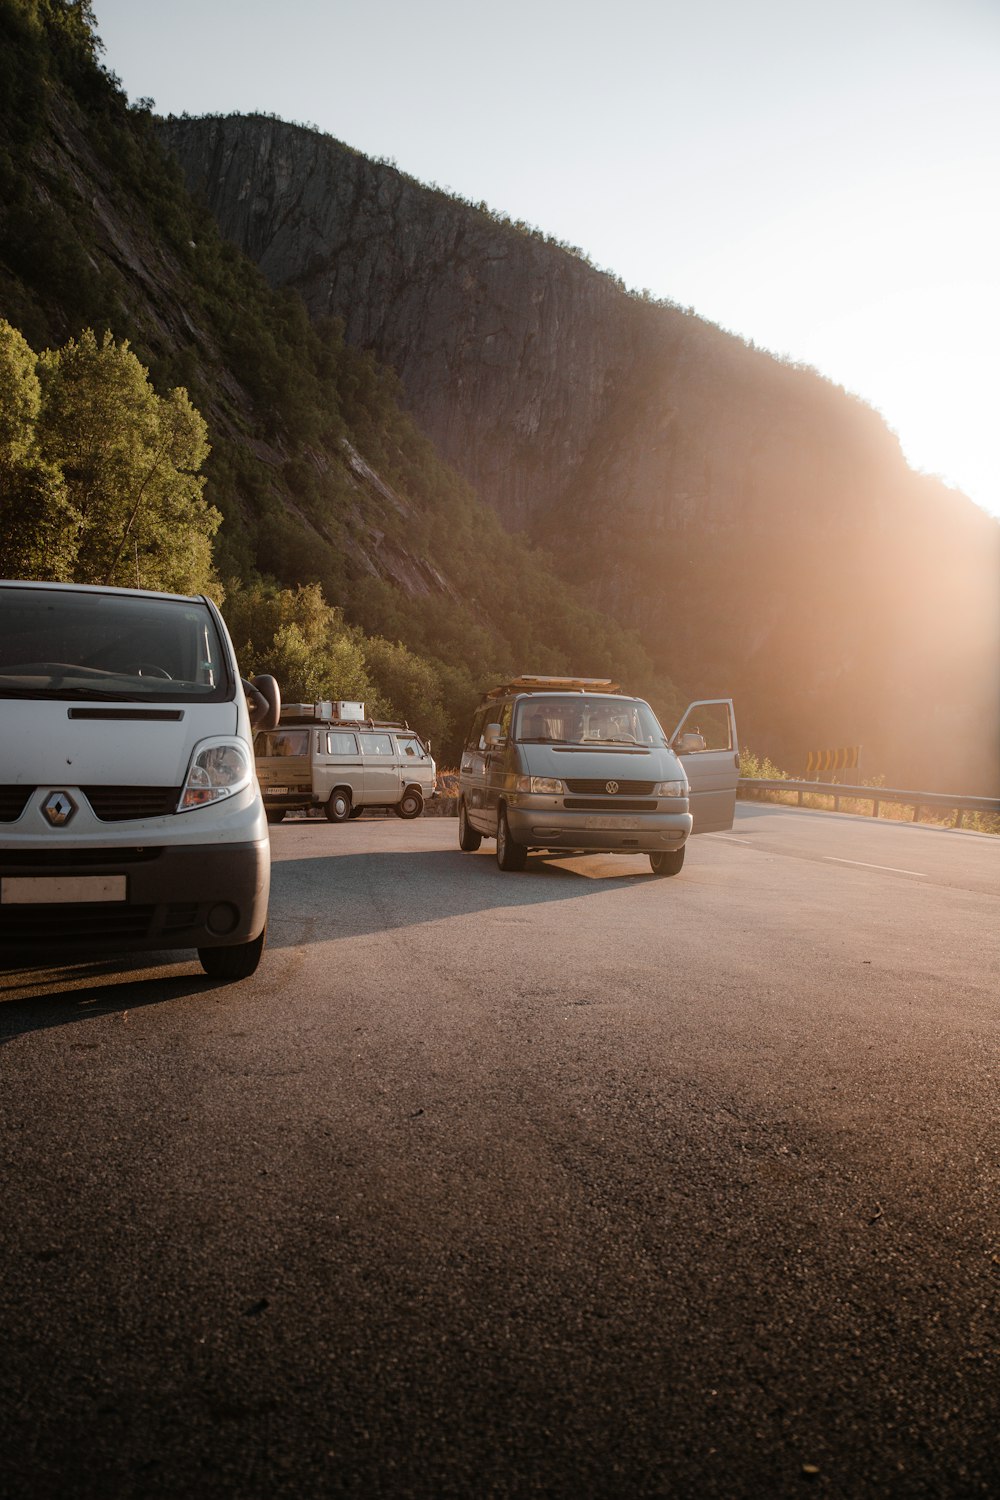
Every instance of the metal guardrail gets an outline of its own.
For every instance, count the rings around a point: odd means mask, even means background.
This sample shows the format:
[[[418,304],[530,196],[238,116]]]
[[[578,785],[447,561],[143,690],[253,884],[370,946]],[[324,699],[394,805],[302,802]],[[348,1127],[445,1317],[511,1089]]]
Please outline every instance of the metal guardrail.
[[[738,796],[755,791],[774,791],[798,793],[798,806],[802,806],[804,795],[818,795],[834,799],[834,811],[839,811],[841,799],[870,801],[873,805],[873,816],[878,818],[880,803],[888,803],[914,807],[913,821],[918,822],[922,808],[955,810],[954,826],[961,828],[965,812],[981,812],[1000,816],[1000,799],[895,789],[886,787],[856,786],[825,782],[814,782],[786,779],[742,778],[738,782]]]

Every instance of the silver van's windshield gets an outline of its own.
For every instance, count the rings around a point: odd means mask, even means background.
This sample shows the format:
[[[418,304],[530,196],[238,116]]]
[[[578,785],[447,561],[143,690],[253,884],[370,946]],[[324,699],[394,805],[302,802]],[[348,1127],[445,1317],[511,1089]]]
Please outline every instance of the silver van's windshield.
[[[235,687],[211,609],[200,600],[48,588],[0,587],[0,698],[69,699],[82,701],[157,702],[184,700],[215,702],[232,699]]]
[[[512,737],[521,743],[544,742],[579,745],[635,745],[664,747],[666,738],[652,711],[644,701],[621,697],[589,697],[578,694],[538,695],[521,700],[516,706]]]

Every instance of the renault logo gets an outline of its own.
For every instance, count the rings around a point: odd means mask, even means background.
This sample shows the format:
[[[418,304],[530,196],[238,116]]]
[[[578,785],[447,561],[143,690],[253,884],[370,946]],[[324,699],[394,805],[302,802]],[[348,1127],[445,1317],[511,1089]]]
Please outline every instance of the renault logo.
[[[619,783],[616,781],[608,781],[606,784],[606,792],[609,794],[616,794],[619,790]]]
[[[69,794],[62,790],[50,792],[42,805],[42,811],[51,826],[58,828],[64,827],[72,818],[77,809],[77,805]]]

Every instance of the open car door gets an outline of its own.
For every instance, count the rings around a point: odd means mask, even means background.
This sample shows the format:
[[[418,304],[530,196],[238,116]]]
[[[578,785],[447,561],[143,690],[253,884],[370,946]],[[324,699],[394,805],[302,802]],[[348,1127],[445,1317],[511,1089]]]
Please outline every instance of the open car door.
[[[739,752],[733,703],[727,699],[696,701],[689,706],[670,739],[670,745],[682,762],[690,787],[690,809],[693,816],[693,834],[727,830],[733,826],[739,766]]]

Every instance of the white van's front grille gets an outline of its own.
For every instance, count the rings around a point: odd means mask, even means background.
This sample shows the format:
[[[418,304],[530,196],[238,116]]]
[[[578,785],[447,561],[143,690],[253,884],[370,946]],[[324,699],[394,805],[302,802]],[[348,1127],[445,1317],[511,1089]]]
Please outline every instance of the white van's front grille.
[[[0,822],[14,822],[20,817],[25,808],[34,788],[21,785],[0,785]]]
[[[88,800],[96,817],[103,821],[113,822],[134,820],[171,814],[176,811],[180,796],[180,789],[171,787],[103,786],[81,788]]]

